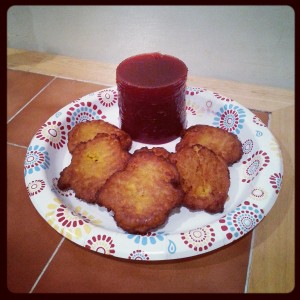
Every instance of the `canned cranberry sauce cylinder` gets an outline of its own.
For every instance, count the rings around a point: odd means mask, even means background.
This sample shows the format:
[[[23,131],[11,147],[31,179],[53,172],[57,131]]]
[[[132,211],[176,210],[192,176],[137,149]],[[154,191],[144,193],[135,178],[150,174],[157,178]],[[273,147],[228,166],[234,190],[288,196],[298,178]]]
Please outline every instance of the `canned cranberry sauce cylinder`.
[[[116,83],[117,81],[119,111],[121,124],[121,129],[127,132],[132,138],[135,141],[148,144],[161,144],[169,142],[179,137],[181,132],[186,126],[185,92],[188,68],[182,61],[175,57],[154,52],[142,54],[130,57],[121,62],[116,69]]]

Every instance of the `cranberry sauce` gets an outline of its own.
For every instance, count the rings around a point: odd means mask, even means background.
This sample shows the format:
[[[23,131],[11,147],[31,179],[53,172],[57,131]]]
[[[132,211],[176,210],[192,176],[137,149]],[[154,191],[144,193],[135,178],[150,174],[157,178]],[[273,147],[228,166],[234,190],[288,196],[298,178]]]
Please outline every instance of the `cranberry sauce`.
[[[116,72],[116,79],[118,91],[120,120],[121,120],[121,128],[129,134],[134,141],[150,144],[161,144],[169,142],[180,136],[180,132],[186,127],[185,92],[187,75],[188,70],[185,64],[180,60],[174,57],[157,53],[146,53],[127,58],[118,65]]]

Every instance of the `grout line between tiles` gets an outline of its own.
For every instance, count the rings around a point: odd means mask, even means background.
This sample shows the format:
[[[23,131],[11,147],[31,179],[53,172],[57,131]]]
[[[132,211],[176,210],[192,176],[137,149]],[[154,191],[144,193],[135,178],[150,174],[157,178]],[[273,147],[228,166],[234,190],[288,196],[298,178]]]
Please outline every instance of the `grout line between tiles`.
[[[65,237],[63,237],[56,248],[51,256],[44,267],[42,271],[38,277],[34,284],[29,292],[30,293],[32,293],[35,288],[45,272],[53,259],[56,254],[60,248],[65,239]]]
[[[22,148],[27,149],[27,147],[22,145],[14,144],[16,143],[7,142],[8,145]]]
[[[252,257],[254,244],[255,234],[255,228],[252,232],[251,242],[250,247],[249,257],[247,271],[246,279],[245,284],[244,293],[248,293],[249,283],[250,276],[252,263]]]
[[[55,77],[49,82],[36,94],[24,105],[7,121],[7,124],[11,121],[26,107],[40,94],[57,78]]]

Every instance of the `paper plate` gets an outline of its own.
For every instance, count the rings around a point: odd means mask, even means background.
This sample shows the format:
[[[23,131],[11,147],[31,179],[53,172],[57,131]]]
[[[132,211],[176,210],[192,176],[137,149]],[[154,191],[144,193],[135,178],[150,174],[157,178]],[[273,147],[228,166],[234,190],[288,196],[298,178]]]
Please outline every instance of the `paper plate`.
[[[244,146],[242,160],[229,167],[231,182],[228,199],[225,204],[224,212],[212,215],[202,211],[194,212],[182,207],[170,215],[165,225],[144,235],[130,234],[117,227],[112,215],[106,209],[95,204],[88,204],[75,197],[73,190],[64,191],[58,190],[57,183],[60,172],[71,163],[71,156],[67,148],[68,133],[77,123],[92,120],[102,119],[119,127],[118,95],[116,86],[92,93],[74,101],[61,109],[47,120],[35,134],[27,150],[24,166],[25,182],[30,199],[42,218],[64,237],[89,250],[126,259],[154,261],[185,258],[206,253],[237,240],[250,231],[266,216],[274,204],[280,190],[283,176],[283,169],[281,151],[275,138],[263,122],[250,111],[238,103],[231,99],[199,87],[186,87],[186,106],[188,127],[197,124],[205,124],[222,128],[237,135]],[[160,145],[173,153],[180,139]],[[154,146],[133,142],[131,153],[144,146],[152,147]]]

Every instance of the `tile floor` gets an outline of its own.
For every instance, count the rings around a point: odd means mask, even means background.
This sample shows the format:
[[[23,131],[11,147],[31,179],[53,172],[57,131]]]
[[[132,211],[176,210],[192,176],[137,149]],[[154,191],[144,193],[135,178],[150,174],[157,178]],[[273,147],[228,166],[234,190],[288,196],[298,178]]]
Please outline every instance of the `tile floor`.
[[[49,117],[68,103],[80,97],[106,87],[99,85],[19,71],[8,70],[7,93],[7,286],[9,291],[15,293],[48,293],[53,292],[72,293],[133,292],[215,292],[244,293],[251,243],[252,233],[227,246],[201,256],[176,261],[158,262],[134,262],[101,255],[83,248],[64,238],[48,225],[35,209],[28,196],[24,181],[23,164],[27,148],[34,134]],[[267,124],[269,117],[268,113],[260,112],[254,112]]]

